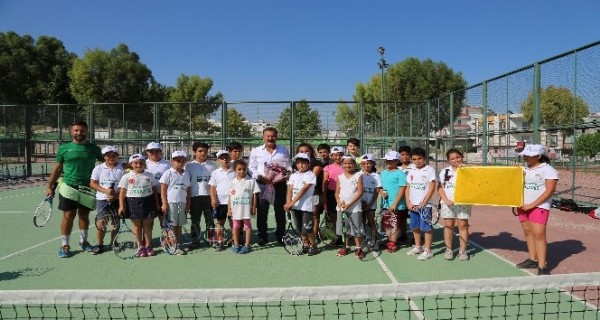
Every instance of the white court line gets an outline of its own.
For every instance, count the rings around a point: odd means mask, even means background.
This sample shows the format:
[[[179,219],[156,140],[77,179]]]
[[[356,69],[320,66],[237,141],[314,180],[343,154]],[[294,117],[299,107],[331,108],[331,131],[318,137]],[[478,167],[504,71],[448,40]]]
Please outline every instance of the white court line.
[[[33,213],[33,211],[16,211],[6,210],[2,210],[4,211],[0,211],[0,214],[9,214],[13,213],[18,214],[29,213]]]
[[[32,192],[20,194],[13,195],[2,197],[1,196],[0,200],[3,200],[13,198],[32,195],[43,193],[43,191],[39,191],[37,192]]]
[[[32,246],[15,252],[2,257],[0,257],[0,261],[7,259],[14,256],[28,251],[47,244],[58,240],[62,238],[62,235],[58,237],[54,238]],[[76,230],[71,233],[71,235],[79,231],[80,230]]]

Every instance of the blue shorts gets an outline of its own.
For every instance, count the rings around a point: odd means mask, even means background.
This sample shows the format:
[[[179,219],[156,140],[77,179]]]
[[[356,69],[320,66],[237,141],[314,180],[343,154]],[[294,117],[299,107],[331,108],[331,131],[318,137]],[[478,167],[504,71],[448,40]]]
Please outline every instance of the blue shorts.
[[[225,205],[221,204],[215,209],[213,209],[213,218],[217,220],[222,221],[226,219],[227,217],[228,205]]]
[[[409,228],[412,230],[419,229],[424,232],[429,232],[433,230],[433,227],[431,223],[432,209],[431,207],[426,207],[421,210],[421,212],[409,210],[409,218],[410,216]],[[424,221],[428,219],[428,222]],[[420,215],[423,214],[423,217]]]

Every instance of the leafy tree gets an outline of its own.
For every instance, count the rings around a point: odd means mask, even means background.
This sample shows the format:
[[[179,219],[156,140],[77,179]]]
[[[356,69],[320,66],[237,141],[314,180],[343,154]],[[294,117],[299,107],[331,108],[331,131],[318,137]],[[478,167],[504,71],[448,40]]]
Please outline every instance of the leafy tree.
[[[238,111],[235,108],[229,107],[227,109],[227,129],[229,137],[250,137],[252,134],[252,127],[247,121],[245,117]]]
[[[182,74],[178,77],[176,87],[169,89],[169,102],[177,103],[166,106],[161,109],[161,118],[166,119],[166,125],[173,127],[188,127],[191,120],[192,126],[194,131],[198,131],[211,133],[218,130],[207,120],[216,113],[223,101],[223,95],[219,92],[214,95],[208,95],[213,86],[213,81],[209,78],[202,78],[197,75],[190,76]],[[190,107],[191,109],[191,119],[190,116]]]
[[[295,128],[294,128],[296,136],[300,138],[313,138],[321,135],[322,125],[321,126],[320,114],[318,110],[313,110],[305,99],[295,104]],[[281,113],[275,127],[278,129],[280,137],[285,138],[289,138],[292,130],[291,123],[291,107],[286,107]]]
[[[457,91],[466,88],[466,82],[460,72],[456,73],[443,62],[435,62],[430,59],[421,61],[416,58],[410,58],[389,67],[385,74],[385,102],[419,102],[428,101],[454,91],[454,114],[458,115],[461,109],[465,91]],[[408,106],[404,105],[394,113],[394,108],[398,104],[384,103],[384,114],[381,110],[381,76],[377,74],[372,76],[369,82],[357,84],[353,100],[364,102],[364,123],[381,126],[382,121],[388,125],[384,130],[383,135],[392,135],[395,131],[396,117],[400,117],[399,123],[408,123]],[[450,121],[450,99],[441,99],[438,110],[437,101],[432,105],[430,119],[431,130],[436,130],[448,125]],[[359,104],[351,106],[339,104],[336,119],[340,128],[356,128]],[[427,135],[427,107],[414,107],[413,126],[416,134]],[[406,135],[408,130],[407,125],[403,125],[400,131],[402,135]]]
[[[600,151],[600,131],[595,133],[589,133],[578,136],[575,145],[578,154],[592,158],[596,156]]]
[[[5,33],[0,33],[0,78],[0,102],[5,103],[28,104],[65,103],[73,103],[74,99],[70,93],[68,73],[76,56],[66,50],[62,42],[55,38],[47,36],[39,36],[36,42],[30,35],[20,36],[13,31]]]
[[[102,103],[119,103],[112,105],[104,105],[96,108],[96,116],[100,118],[111,118],[118,123],[125,113],[125,120],[141,123],[152,123],[152,106],[148,104],[132,105],[134,103],[149,101],[152,93],[152,88],[158,85],[155,81],[149,68],[141,62],[137,53],[130,51],[126,44],[121,44],[107,52],[100,49],[94,49],[85,52],[83,57],[75,60],[69,75],[71,79],[71,92],[79,104]],[[123,110],[123,103],[128,103],[127,107]]]
[[[542,88],[540,94],[540,121],[543,126],[547,128],[557,127],[560,128],[563,140],[563,146],[566,137],[573,134],[573,129],[570,125],[582,122],[584,117],[589,114],[589,105],[580,97],[575,97],[571,91],[567,88],[561,87],[549,86],[546,88]],[[533,119],[534,106],[533,105],[534,96],[532,91],[527,98],[521,105],[521,110],[525,121],[531,122]]]

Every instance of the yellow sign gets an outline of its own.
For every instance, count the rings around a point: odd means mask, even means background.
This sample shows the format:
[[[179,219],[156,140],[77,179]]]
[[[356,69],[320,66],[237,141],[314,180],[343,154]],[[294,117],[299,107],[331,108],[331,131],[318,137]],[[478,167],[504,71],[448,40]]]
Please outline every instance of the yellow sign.
[[[481,166],[476,166],[472,167],[462,167],[458,169],[457,174],[455,194],[455,204],[506,206],[518,207],[523,204],[523,196],[524,174],[523,169],[519,167]]]

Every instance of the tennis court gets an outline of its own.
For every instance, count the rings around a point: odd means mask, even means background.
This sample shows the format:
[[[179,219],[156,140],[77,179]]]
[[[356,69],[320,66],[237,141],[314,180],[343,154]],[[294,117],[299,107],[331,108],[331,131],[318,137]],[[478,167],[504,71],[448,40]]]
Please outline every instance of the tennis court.
[[[0,290],[17,300],[18,296],[7,290],[18,290],[26,296],[21,301],[34,301],[31,295],[44,297],[57,303],[37,310],[32,306],[8,307],[4,296],[0,318],[90,318],[206,317],[223,318],[294,318],[307,316],[319,318],[389,318],[402,317],[403,311],[419,319],[494,317],[509,318],[513,315],[550,313],[557,319],[564,318],[564,310],[580,309],[574,314],[583,319],[598,319],[598,283],[594,292],[586,292],[588,304],[564,302],[578,295],[558,294],[555,287],[550,289],[550,297],[533,292],[508,296],[505,292],[498,297],[483,293],[500,284],[532,284],[531,273],[514,268],[514,264],[527,256],[519,224],[505,208],[477,207],[471,225],[470,261],[443,260],[442,230],[437,228],[434,235],[434,259],[422,261],[406,255],[407,247],[394,254],[385,253],[362,262],[353,256],[336,257],[336,248],[322,247],[322,251],[314,257],[289,255],[282,247],[272,243],[263,247],[253,246],[253,251],[246,255],[235,255],[230,251],[216,252],[205,246],[184,256],[170,256],[162,253],[150,258],[122,260],[109,251],[97,256],[82,252],[74,245],[79,240],[76,227],[71,240],[75,255],[68,259],[58,259],[60,211],[55,210],[55,214],[44,228],[35,228],[32,222],[32,212],[44,196],[44,186],[34,186],[0,192],[0,215],[4,218],[0,228],[4,243],[0,250]],[[596,221],[580,215],[553,210],[553,217],[549,226],[549,263],[554,273],[598,272],[600,268],[598,248],[594,243],[599,225]],[[542,298],[558,301],[549,310],[541,311],[531,302]],[[57,306],[62,299],[75,303],[75,307]],[[468,292],[467,288],[476,291],[467,296],[450,294],[455,291]],[[583,280],[600,279],[598,274],[588,273]],[[159,227],[155,226],[154,243],[157,248]],[[95,230],[92,226],[89,238],[94,244]],[[268,222],[275,224],[272,216]]]

